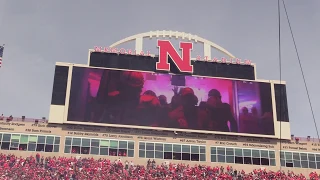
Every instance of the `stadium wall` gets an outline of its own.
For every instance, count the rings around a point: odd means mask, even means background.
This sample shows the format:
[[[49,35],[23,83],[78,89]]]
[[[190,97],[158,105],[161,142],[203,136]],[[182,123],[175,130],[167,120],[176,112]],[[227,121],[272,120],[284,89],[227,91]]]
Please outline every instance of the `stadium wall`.
[[[168,160],[161,158],[155,158],[157,163],[169,162],[174,163],[185,163],[193,165],[198,164],[204,164],[214,166],[225,166],[230,165],[237,169],[243,169],[247,171],[260,168],[266,168],[270,170],[276,171],[280,169],[280,165],[283,160],[280,161],[280,150],[282,151],[299,154],[301,158],[299,161],[303,167],[303,154],[311,153],[316,156],[319,161],[318,156],[320,157],[320,150],[318,142],[308,141],[282,140],[281,143],[276,139],[245,137],[241,137],[222,135],[215,135],[188,133],[174,133],[170,131],[145,130],[122,128],[117,128],[90,126],[73,125],[55,124],[55,125],[43,123],[38,124],[25,122],[0,122],[0,136],[2,147],[6,142],[4,134],[11,134],[11,144],[10,148],[14,148],[14,143],[27,143],[21,136],[29,136],[29,145],[32,135],[39,138],[37,144],[42,143],[44,148],[50,144],[48,137],[59,137],[59,142],[54,141],[52,146],[56,146],[55,150],[47,152],[47,149],[38,149],[32,152],[26,150],[22,151],[1,149],[2,153],[14,154],[25,157],[31,155],[36,155],[40,151],[43,156],[54,156],[107,158],[113,160],[119,159],[119,157],[108,155],[107,156],[87,154],[75,154],[71,152],[65,153],[68,144],[65,140],[69,138],[78,139],[82,138],[82,146],[83,144],[83,139],[94,139],[132,142],[132,157],[120,157],[124,161],[132,161],[136,164],[145,164],[147,160],[154,158],[141,157],[141,143],[160,144],[173,144],[185,146],[189,145],[195,147],[200,147],[200,155],[203,154],[199,161],[172,160]],[[254,151],[264,151],[269,152],[270,165],[264,165],[241,164],[222,162],[215,162],[218,160],[213,160],[212,148],[238,149],[242,149],[243,153],[248,149],[253,154],[249,156],[254,156]],[[313,168],[295,168],[281,167],[282,170],[292,170],[296,173],[300,172],[306,175],[310,172],[316,170]],[[46,141],[39,142],[40,137],[47,137]],[[274,157],[270,157],[270,152],[274,152]],[[274,158],[274,164],[270,161]],[[203,152],[201,152],[201,147],[203,147]],[[215,158],[219,155],[214,155]],[[261,157],[263,156],[261,152]]]

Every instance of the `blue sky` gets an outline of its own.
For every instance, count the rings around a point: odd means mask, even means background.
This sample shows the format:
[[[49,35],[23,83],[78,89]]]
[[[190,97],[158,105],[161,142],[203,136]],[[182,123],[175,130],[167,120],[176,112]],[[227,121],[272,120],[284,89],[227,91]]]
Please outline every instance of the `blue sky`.
[[[49,1],[30,0],[26,1],[8,0],[0,0],[0,44],[6,43],[3,61],[3,66],[0,70],[0,113],[7,115],[34,117],[35,118],[48,117],[50,104],[55,62],[87,63],[88,50],[96,45],[107,46],[125,37],[139,33],[155,30],[170,30],[188,32],[195,34],[214,42],[226,49],[237,57],[250,59],[257,64],[257,74],[259,79],[279,79],[278,50],[278,39],[277,0],[240,0],[218,0],[188,1],[179,0],[173,1],[155,1],[139,0],[135,1],[75,0],[65,1],[61,0]],[[318,78],[320,74],[318,68],[320,64],[317,56],[320,46],[320,0],[301,1],[297,0],[285,0],[287,7],[310,93],[317,121],[320,127],[320,97],[317,93],[320,89]],[[291,128],[293,134],[301,136],[311,135],[315,137],[316,133],[307,97],[290,33],[282,6],[282,53],[283,62],[282,77],[287,83],[287,87]],[[151,41],[145,43],[145,49],[152,51],[156,44]]]

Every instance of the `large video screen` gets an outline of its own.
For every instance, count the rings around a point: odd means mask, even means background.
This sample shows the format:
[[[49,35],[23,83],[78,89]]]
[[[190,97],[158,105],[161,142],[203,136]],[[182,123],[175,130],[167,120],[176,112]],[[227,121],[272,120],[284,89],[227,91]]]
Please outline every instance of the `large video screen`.
[[[102,69],[82,67],[73,67],[68,114],[67,121],[89,122],[100,124],[113,124],[155,127],[211,131],[254,134],[269,135],[274,135],[274,123],[272,107],[271,91],[271,87],[270,83],[223,79],[185,75],[178,75],[144,72],[108,69]]]

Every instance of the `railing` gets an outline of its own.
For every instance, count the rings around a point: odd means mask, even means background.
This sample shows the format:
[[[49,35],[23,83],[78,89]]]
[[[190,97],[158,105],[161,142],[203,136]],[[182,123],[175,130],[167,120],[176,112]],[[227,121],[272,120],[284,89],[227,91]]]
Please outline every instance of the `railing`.
[[[303,137],[293,137],[293,141],[294,140],[297,138],[299,141],[300,142],[305,142],[306,141],[311,142],[315,142],[320,143],[320,139],[316,138],[313,138],[309,137],[311,138]]]
[[[0,121],[15,122],[33,122],[44,123],[48,123],[48,120],[44,119],[40,119],[26,118],[22,119],[24,118],[14,117],[0,117]]]

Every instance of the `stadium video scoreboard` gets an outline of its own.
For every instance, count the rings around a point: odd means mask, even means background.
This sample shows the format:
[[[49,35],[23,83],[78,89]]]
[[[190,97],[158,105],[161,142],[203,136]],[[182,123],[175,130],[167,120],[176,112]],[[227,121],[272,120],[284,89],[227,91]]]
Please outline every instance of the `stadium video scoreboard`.
[[[255,73],[255,67],[250,65],[233,64],[199,61],[191,61],[191,54],[186,51],[187,45],[182,50],[182,56],[177,56],[177,52],[167,48],[165,53],[159,50],[159,57],[99,52],[91,52],[88,65],[77,65],[69,63],[57,63],[55,73],[50,112],[49,123],[83,124],[97,126],[125,127],[148,129],[173,130],[192,132],[253,136],[272,138],[279,138],[279,122],[283,128],[281,138],[286,139],[291,138],[285,88],[285,84],[271,81],[256,80]]]

